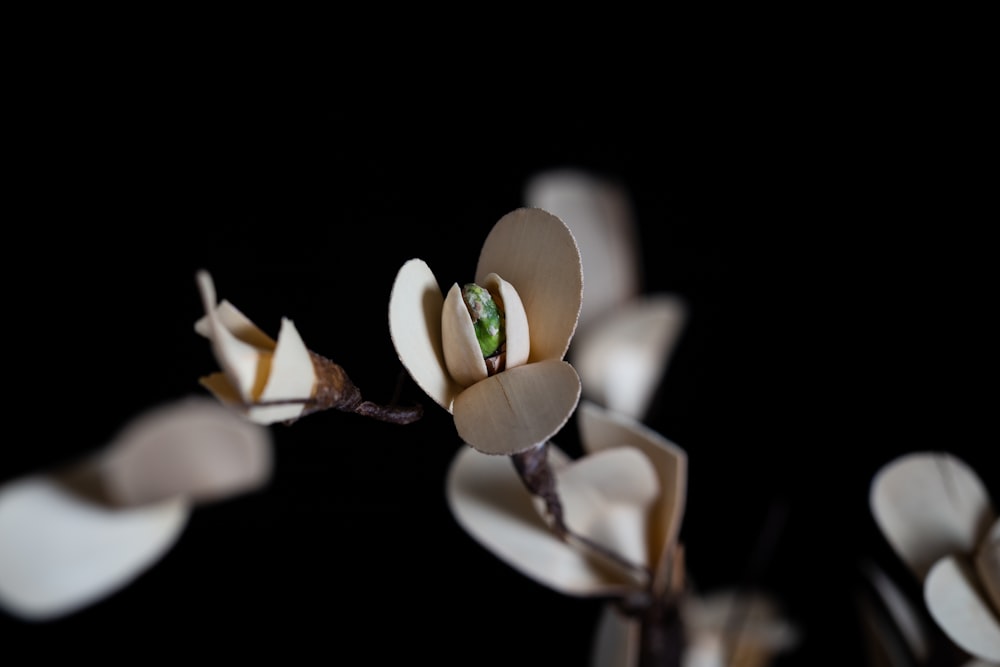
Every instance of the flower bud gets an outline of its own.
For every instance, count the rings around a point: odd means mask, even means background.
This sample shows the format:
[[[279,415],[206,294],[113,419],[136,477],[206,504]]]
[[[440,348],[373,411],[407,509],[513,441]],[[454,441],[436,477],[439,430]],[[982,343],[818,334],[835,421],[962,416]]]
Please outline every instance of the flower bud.
[[[503,313],[487,290],[473,283],[469,283],[463,286],[462,295],[472,320],[476,338],[478,342],[484,358],[488,358],[496,354],[505,341],[504,320]]]

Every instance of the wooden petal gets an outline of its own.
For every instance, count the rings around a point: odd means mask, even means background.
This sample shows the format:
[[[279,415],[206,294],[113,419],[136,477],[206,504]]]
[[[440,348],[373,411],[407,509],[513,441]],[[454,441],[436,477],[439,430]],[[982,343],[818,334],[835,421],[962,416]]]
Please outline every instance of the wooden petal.
[[[50,620],[73,613],[122,589],[163,556],[174,545],[190,514],[188,502],[181,498],[130,509],[113,509],[84,500],[50,477],[40,475],[21,478],[0,487],[0,607],[21,618],[34,621]]]
[[[442,315],[442,342],[445,361],[448,372],[462,386],[467,387],[488,377],[488,372],[468,308],[464,300],[461,287],[455,282],[444,299]]]
[[[581,440],[586,451],[593,452],[625,445],[637,448],[647,456],[656,470],[661,494],[650,516],[649,536],[651,548],[649,562],[656,565],[656,590],[661,592],[666,589],[669,573],[666,566],[677,542],[685,507],[687,476],[687,456],[685,451],[659,434],[633,419],[600,407],[591,401],[583,400],[580,404],[577,414]]]
[[[454,401],[454,415],[456,428],[461,439],[483,453],[508,455],[526,450],[549,439],[564,426],[577,405],[580,393],[580,381],[573,367],[562,360],[549,360],[525,365],[504,371],[467,388]]]
[[[996,517],[985,487],[975,472],[962,461],[945,452],[917,452],[902,456],[882,467],[874,476],[870,491],[869,503],[875,520],[889,544],[921,581],[935,561],[949,554],[972,554]]]
[[[638,620],[624,616],[614,605],[606,604],[601,611],[592,649],[590,667],[639,667],[640,624]]]
[[[954,556],[946,556],[932,566],[926,576],[924,583],[924,596],[930,614],[946,634],[961,648],[974,656],[987,660],[1000,662],[1000,622],[997,615],[989,606],[977,589],[971,571]]]
[[[531,178],[525,187],[525,201],[528,206],[546,210],[561,219],[570,229],[579,247],[586,284],[578,327],[584,329],[608,311],[638,295],[640,291],[642,264],[638,246],[638,233],[630,200],[624,188],[610,181],[579,170],[559,169],[540,173]]]
[[[979,548],[975,563],[977,573],[995,612],[1000,616],[1000,519],[993,524],[992,529]]]
[[[576,328],[582,300],[583,280],[579,251],[570,229],[555,216],[540,209],[522,208],[507,214],[496,223],[483,245],[476,269],[476,282],[481,285],[489,273],[495,273],[514,286],[523,304],[530,330],[530,350],[529,363],[549,359],[563,359]]]
[[[573,532],[583,536],[619,555],[629,562],[638,566],[648,567],[650,550],[647,539],[650,509],[659,496],[657,473],[647,457],[637,449],[630,447],[620,447],[597,452],[581,458],[556,472],[557,487],[565,515],[566,523]]]
[[[283,317],[277,344],[267,369],[266,380],[262,392],[254,399],[260,402],[286,400],[307,400],[312,396],[317,379],[315,369],[309,352],[293,322]],[[271,406],[251,406],[246,415],[253,421],[263,424],[275,423],[299,417],[307,406],[303,403]]]
[[[505,350],[506,360],[505,364],[506,368],[512,368],[527,363],[530,352],[530,334],[528,321],[521,299],[513,285],[493,273],[486,275],[482,286],[493,294],[498,295],[504,310],[506,339]]]
[[[95,460],[86,465],[95,467],[112,502],[123,507],[146,505],[182,496],[196,502],[214,501],[260,488],[269,481],[272,469],[271,432],[238,416],[212,400],[190,398],[154,409],[132,421]]]
[[[442,314],[444,298],[434,275],[426,263],[418,259],[411,259],[404,264],[398,272],[391,291],[389,307],[389,321],[390,335],[398,356],[413,380],[433,400],[450,412],[455,398],[462,388],[449,374],[446,367],[442,344]]]
[[[582,553],[556,537],[549,529],[534,507],[532,498],[514,469],[510,457],[486,455],[464,446],[457,453],[449,469],[446,481],[446,497],[453,516],[466,532],[486,549],[523,575],[560,593],[582,597],[621,594],[630,587],[626,580],[615,580],[613,572],[600,567]]]
[[[570,347],[569,358],[581,376],[584,396],[611,409],[641,420],[645,415],[684,327],[687,309],[680,297],[668,294],[658,294],[635,299],[611,309],[604,317],[592,320],[589,327],[581,327],[577,332]]]

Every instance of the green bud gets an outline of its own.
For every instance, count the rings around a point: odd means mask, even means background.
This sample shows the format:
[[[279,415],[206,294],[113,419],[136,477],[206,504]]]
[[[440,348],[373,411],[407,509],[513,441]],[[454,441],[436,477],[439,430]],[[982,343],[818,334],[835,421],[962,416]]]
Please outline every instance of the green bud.
[[[464,300],[472,319],[476,336],[485,359],[496,353],[505,340],[504,327],[504,317],[502,312],[487,290],[473,283],[465,284],[462,291]]]

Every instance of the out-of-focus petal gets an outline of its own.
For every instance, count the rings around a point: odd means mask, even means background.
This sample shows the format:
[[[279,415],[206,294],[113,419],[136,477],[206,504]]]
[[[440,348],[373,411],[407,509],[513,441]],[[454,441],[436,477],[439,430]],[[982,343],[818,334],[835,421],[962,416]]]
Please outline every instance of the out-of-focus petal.
[[[269,482],[272,468],[271,432],[240,417],[210,399],[190,398],[151,410],[128,424],[109,447],[100,453],[94,464],[112,501],[120,506],[138,506],[184,496],[195,502],[213,501],[260,488]]]
[[[261,363],[266,371],[266,380],[262,392],[254,399],[260,402],[286,400],[307,400],[312,396],[317,379],[316,371],[307,348],[292,321],[283,317],[276,346],[272,355],[262,355]],[[254,405],[248,409],[247,416],[255,422],[266,424],[298,418],[306,408],[304,402],[281,405],[263,406]]]
[[[686,501],[687,481],[687,456],[685,451],[659,434],[636,420],[624,415],[610,411],[590,401],[582,400],[577,413],[581,441],[586,452],[594,452],[625,445],[637,448],[647,456],[657,472],[661,493],[650,517],[649,529],[650,551],[649,562],[655,565],[655,588],[659,593],[666,589],[669,578],[667,564],[678,538]]]
[[[462,289],[456,282],[448,292],[443,305],[442,318],[442,341],[446,366],[449,373],[460,385],[466,387],[484,379],[488,376],[488,371],[469,311],[462,294]]]
[[[640,625],[638,620],[624,616],[614,605],[606,604],[602,610],[598,622],[591,654],[590,667],[637,667],[639,659]]]
[[[979,548],[975,560],[976,570],[996,613],[1000,616],[1000,520],[997,520]]]
[[[494,294],[498,294],[504,310],[506,338],[505,350],[506,360],[505,364],[506,368],[511,368],[525,364],[528,360],[530,352],[530,332],[528,320],[521,300],[514,286],[494,273],[486,275],[482,286]]]
[[[583,278],[579,251],[570,229],[557,217],[541,209],[521,208],[507,214],[498,221],[485,240],[477,265],[476,283],[482,285],[491,272],[512,284],[520,296],[530,327],[530,362],[552,359],[562,359],[565,355],[577,325],[582,300]]]
[[[631,299],[640,292],[642,264],[638,246],[638,236],[630,199],[622,186],[577,169],[559,169],[538,173],[526,183],[524,195],[527,206],[543,209],[558,217],[571,229],[580,251],[586,286],[579,318],[579,326],[582,330],[607,311]]]
[[[924,597],[930,614],[946,634],[959,646],[970,654],[986,660],[1000,662],[1000,622],[995,611],[991,610],[988,603],[978,592],[971,570],[966,568],[956,556],[946,556],[932,566],[924,579]]]
[[[32,621],[50,620],[73,613],[123,588],[159,559],[175,542],[186,523],[190,510],[187,499],[178,498],[140,507],[115,509],[86,500],[50,477],[39,475],[19,479],[0,487],[0,606],[17,616]]]
[[[452,514],[465,531],[485,548],[523,575],[560,593],[583,597],[621,594],[631,587],[626,579],[615,579],[613,572],[599,566],[582,552],[559,539],[551,532],[533,505],[532,497],[517,474],[509,457],[486,455],[464,446],[452,461],[446,480],[446,495]],[[556,449],[550,455],[566,457]]]
[[[687,314],[686,305],[680,297],[670,294],[658,294],[638,298],[611,308],[602,317],[591,320],[589,326],[578,329],[571,344],[568,357],[580,374],[584,396],[611,409],[640,420],[644,418],[654,394],[668,366],[669,360],[684,328]],[[588,289],[593,281],[587,280]]]
[[[768,665],[779,654],[793,649],[801,640],[798,628],[785,619],[775,600],[763,591],[740,591],[728,589],[722,589],[705,595],[687,595],[681,601],[681,612],[686,631],[692,642],[696,644],[699,638],[719,638],[718,644],[724,648],[724,652],[733,665]],[[732,625],[732,618],[740,618],[740,624]]]
[[[900,457],[882,467],[873,478],[869,499],[872,514],[887,541],[899,556],[922,581],[933,564],[946,555],[954,553],[972,554],[979,545],[996,516],[985,486],[973,470],[961,460],[945,452],[915,452]]]
[[[494,375],[465,389],[454,401],[454,418],[457,431],[461,439],[483,453],[503,455],[521,452],[546,441],[563,427],[577,406],[580,394],[580,380],[572,366],[562,360],[549,360],[516,367]]]
[[[463,388],[448,375],[442,345],[442,313],[444,298],[434,274],[423,260],[410,259],[400,268],[391,291],[389,307],[389,319],[390,335],[398,356],[413,380],[433,400],[450,412],[455,398]]]

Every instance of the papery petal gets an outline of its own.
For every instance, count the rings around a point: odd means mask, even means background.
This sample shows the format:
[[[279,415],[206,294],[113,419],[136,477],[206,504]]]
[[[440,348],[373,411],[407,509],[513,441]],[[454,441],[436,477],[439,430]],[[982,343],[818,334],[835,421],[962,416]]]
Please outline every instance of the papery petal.
[[[530,496],[508,456],[488,456],[464,446],[452,461],[446,480],[446,496],[454,518],[468,534],[489,551],[525,576],[560,593],[581,597],[620,594],[629,589],[629,581],[614,578],[613,573],[599,566],[583,553],[556,537],[547,526],[534,507]],[[556,449],[549,455],[566,457]]]
[[[127,425],[108,448],[100,453],[93,465],[112,501],[120,506],[138,506],[182,496],[196,502],[213,501],[260,488],[269,481],[272,469],[271,432],[236,415],[229,410],[208,399],[191,398],[151,410]]]
[[[588,327],[592,321],[638,294],[640,290],[642,265],[638,244],[638,234],[630,200],[624,188],[610,181],[577,169],[561,169],[539,173],[530,179],[525,188],[526,206],[543,209],[555,215],[569,227],[579,247],[586,284],[578,325],[580,329]]]
[[[644,417],[668,365],[669,360],[684,328],[687,312],[686,304],[677,295],[659,294],[638,298],[612,308],[602,317],[591,321],[590,326],[579,328],[570,347],[569,358],[581,376],[584,396],[610,409],[640,420]]]
[[[163,556],[176,541],[187,521],[191,509],[186,499],[178,498],[136,508],[114,509],[86,500],[48,476],[38,475],[19,479],[0,486],[0,607],[21,618],[36,621],[49,620],[70,614],[122,589]]]
[[[444,298],[434,275],[426,263],[418,259],[411,259],[404,264],[398,272],[391,291],[389,307],[389,321],[390,335],[398,357],[414,381],[433,400],[450,412],[455,398],[463,388],[450,377],[446,367],[442,343],[442,314]]]
[[[262,355],[262,363],[268,362],[266,367],[266,380],[263,389],[254,399],[259,402],[290,400],[303,402],[269,406],[259,405],[251,405],[247,411],[247,416],[256,423],[267,424],[298,418],[306,410],[305,402],[312,396],[317,379],[315,367],[310,354],[293,322],[283,317],[278,339],[273,355]]]
[[[462,290],[456,282],[445,296],[442,314],[442,333],[441,337],[446,367],[451,377],[464,387],[471,385],[486,378],[488,371],[469,311],[462,294]]]
[[[211,275],[206,271],[199,271],[196,276],[208,322],[209,337],[213,353],[223,371],[244,402],[252,402],[256,390],[263,385],[263,378],[258,376],[258,366],[261,350],[240,340],[223,325],[216,311],[216,294]]]
[[[903,561],[922,580],[931,566],[942,557],[954,553],[972,554],[997,516],[985,487],[974,471],[960,459],[943,452],[917,452],[904,455],[885,465],[874,476],[870,491],[869,502],[873,516],[887,541]]]
[[[996,612],[991,609],[974,584],[971,570],[967,569],[956,556],[946,556],[932,566],[924,579],[924,596],[930,614],[946,634],[966,652],[983,659],[1000,662],[1000,623]]]
[[[602,609],[595,634],[591,656],[590,667],[639,667],[640,623],[637,619],[626,617],[613,604],[606,604]]]
[[[655,565],[656,580],[655,585],[657,592],[665,590],[669,577],[667,565],[677,542],[685,507],[687,484],[687,455],[685,451],[661,435],[632,418],[607,410],[590,401],[582,400],[577,413],[580,436],[585,451],[593,453],[620,446],[629,446],[637,448],[647,456],[657,472],[661,493],[654,509],[650,514],[649,535],[651,553],[648,560]]]
[[[273,350],[276,345],[276,341],[264,332],[231,303],[227,300],[222,300],[215,310],[215,315],[225,328],[241,341],[263,350]],[[209,315],[205,315],[194,324],[196,332],[207,338],[211,336],[211,324]]]
[[[507,214],[496,223],[484,242],[477,265],[476,282],[481,285],[488,274],[495,273],[513,285],[520,297],[530,326],[530,350],[529,363],[551,359],[561,359],[565,356],[577,324],[582,300],[583,278],[579,251],[570,229],[557,217],[541,209],[521,208]]]
[[[530,333],[528,320],[521,299],[513,285],[494,273],[490,273],[484,279],[482,286],[492,293],[498,295],[504,310],[506,343],[505,344],[505,367],[509,369],[527,363],[530,352]]]
[[[572,366],[562,360],[550,360],[521,366],[501,372],[465,389],[453,403],[455,423],[459,437],[482,453],[504,455],[521,452],[546,441],[563,427],[576,407],[580,393],[580,380]]]

